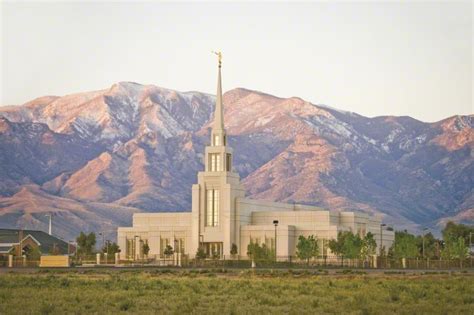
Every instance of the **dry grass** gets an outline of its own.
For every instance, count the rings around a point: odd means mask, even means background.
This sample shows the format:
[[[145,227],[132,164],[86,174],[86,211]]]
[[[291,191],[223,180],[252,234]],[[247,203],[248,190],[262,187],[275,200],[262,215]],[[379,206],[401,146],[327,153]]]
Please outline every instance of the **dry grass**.
[[[85,272],[43,272],[31,274],[0,274],[0,314],[67,314],[114,313],[164,313],[185,314],[189,313],[250,314],[300,314],[304,313],[335,314],[471,314],[474,307],[474,278],[473,274],[385,275],[361,275],[345,274],[331,275],[288,272],[263,272],[256,275],[246,271],[229,273],[206,271],[167,272],[162,270],[145,271]]]

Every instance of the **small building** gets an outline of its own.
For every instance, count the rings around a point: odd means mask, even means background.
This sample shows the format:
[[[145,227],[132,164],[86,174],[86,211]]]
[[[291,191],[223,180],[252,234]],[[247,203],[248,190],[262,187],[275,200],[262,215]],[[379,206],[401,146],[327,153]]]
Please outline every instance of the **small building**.
[[[13,255],[17,256],[28,255],[37,249],[42,255],[49,254],[70,254],[74,253],[76,249],[74,245],[66,242],[63,240],[42,231],[34,230],[6,229],[0,229],[0,256]]]
[[[394,232],[384,229],[380,217],[353,211],[331,211],[314,206],[254,200],[245,197],[245,190],[240,181],[239,174],[233,171],[233,150],[228,144],[226,132],[224,126],[221,81],[221,64],[219,60],[216,105],[211,135],[210,145],[205,148],[204,163],[204,171],[197,173],[197,184],[192,185],[192,210],[185,212],[140,213],[133,214],[133,227],[119,227],[117,239],[121,250],[120,259],[134,260],[143,258],[144,243],[149,248],[148,257],[166,257],[164,253],[167,246],[171,246],[174,252],[194,257],[200,247],[210,256],[218,256],[222,258],[230,255],[231,248],[236,244],[238,256],[247,256],[247,247],[249,243],[267,244],[280,257],[294,256],[299,235],[316,236],[325,255],[329,253],[322,240],[336,239],[339,231],[351,231],[363,237],[370,231],[377,241],[377,252],[382,245],[387,250],[394,241]]]

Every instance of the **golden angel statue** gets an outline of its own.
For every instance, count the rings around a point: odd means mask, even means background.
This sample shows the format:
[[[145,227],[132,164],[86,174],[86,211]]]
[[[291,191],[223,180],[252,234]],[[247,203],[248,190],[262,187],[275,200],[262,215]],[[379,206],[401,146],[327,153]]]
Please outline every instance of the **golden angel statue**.
[[[222,54],[219,50],[219,52],[213,51],[211,52],[218,56],[219,67],[220,65],[221,67],[222,59]]]

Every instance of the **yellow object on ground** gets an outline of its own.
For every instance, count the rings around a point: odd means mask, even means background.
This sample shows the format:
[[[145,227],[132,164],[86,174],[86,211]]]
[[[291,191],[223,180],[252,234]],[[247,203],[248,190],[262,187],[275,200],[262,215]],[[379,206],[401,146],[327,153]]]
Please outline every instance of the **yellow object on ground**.
[[[41,256],[40,261],[40,267],[69,267],[69,256],[65,255],[49,255],[47,256]]]

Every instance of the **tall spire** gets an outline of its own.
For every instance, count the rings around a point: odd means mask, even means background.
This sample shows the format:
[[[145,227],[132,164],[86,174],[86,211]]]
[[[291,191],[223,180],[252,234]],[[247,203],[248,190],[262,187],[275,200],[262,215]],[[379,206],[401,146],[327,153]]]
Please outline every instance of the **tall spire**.
[[[214,123],[213,130],[217,131],[218,130],[224,130],[223,115],[222,93],[221,78],[222,55],[222,53],[220,52],[212,52],[218,56],[218,80],[217,85],[216,106],[214,116]]]

